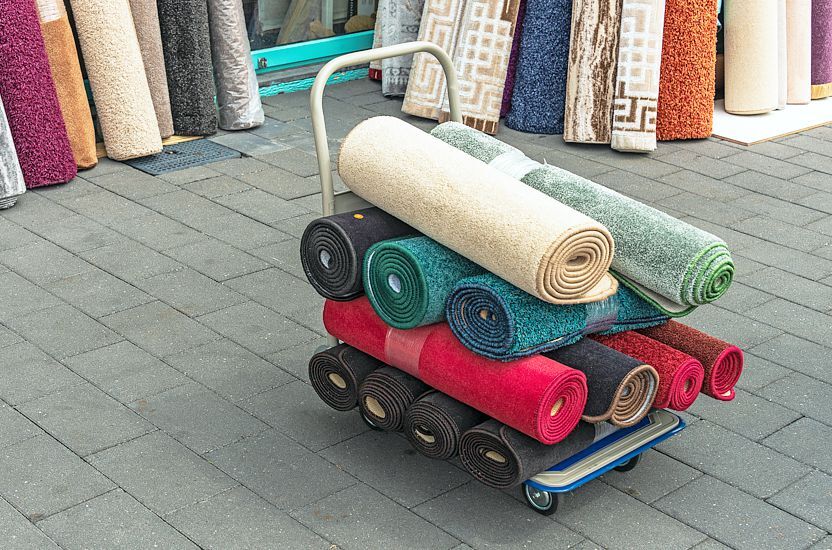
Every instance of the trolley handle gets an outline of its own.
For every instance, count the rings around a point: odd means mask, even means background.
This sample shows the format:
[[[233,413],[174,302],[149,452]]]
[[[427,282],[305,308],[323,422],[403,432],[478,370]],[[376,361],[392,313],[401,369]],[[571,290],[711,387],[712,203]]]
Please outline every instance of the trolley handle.
[[[441,47],[429,41],[417,41],[346,54],[330,60],[318,73],[312,86],[310,100],[312,125],[319,168],[322,193],[322,211],[324,216],[335,214],[335,199],[327,134],[323,109],[323,96],[326,84],[331,76],[337,71],[345,67],[367,63],[373,61],[421,52],[429,53],[438,60],[444,71],[446,80],[451,121],[462,122],[457,75],[450,57]]]

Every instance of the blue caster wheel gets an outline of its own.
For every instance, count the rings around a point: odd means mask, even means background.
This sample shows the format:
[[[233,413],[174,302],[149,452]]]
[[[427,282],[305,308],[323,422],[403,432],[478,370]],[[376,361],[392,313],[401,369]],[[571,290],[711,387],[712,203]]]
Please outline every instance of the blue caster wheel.
[[[633,457],[626,462],[614,468],[617,472],[628,472],[632,470],[637,466],[641,458],[640,454]]]
[[[547,516],[553,515],[557,511],[561,496],[560,493],[551,493],[537,489],[527,484],[523,484],[523,495],[526,502],[529,507],[536,512],[542,515]]]

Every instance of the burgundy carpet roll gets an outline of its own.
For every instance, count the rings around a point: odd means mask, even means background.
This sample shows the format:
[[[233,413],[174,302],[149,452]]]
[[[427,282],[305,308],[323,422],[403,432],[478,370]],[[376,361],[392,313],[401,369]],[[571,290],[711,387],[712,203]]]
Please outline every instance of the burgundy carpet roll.
[[[737,347],[679,322],[672,320],[665,325],[637,331],[638,332],[695,358],[703,365],[705,375],[702,392],[718,400],[729,401],[735,397],[734,387],[741,376],[744,360],[743,352]]]
[[[38,14],[34,0],[0,0],[0,90],[21,168],[28,188],[68,182],[75,177],[77,170],[65,125],[62,116],[40,26]]]
[[[321,399],[330,407],[339,411],[350,411],[358,405],[358,388],[367,376],[385,364],[370,356],[345,344],[341,344],[317,353],[310,359],[308,373],[311,385]]]
[[[406,412],[419,397],[430,390],[428,386],[418,379],[396,368],[385,366],[375,371],[367,376],[359,388],[359,406],[364,415],[380,428],[389,431],[403,431]]]
[[[832,0],[812,0],[812,99],[818,99],[832,96]]]
[[[510,362],[494,361],[472,353],[458,341],[445,322],[409,330],[400,330],[389,327],[377,316],[366,296],[349,302],[326,301],[324,308],[324,324],[328,332],[343,341],[420,379],[430,386],[546,444],[555,443],[565,438],[576,426],[583,412],[587,398],[586,376],[582,373],[539,355]]]
[[[453,458],[458,454],[460,441],[463,433],[487,419],[482,413],[440,392],[433,391],[417,399],[408,410],[405,418],[404,433],[414,448],[426,457],[442,460]]]
[[[704,378],[704,370],[702,364],[692,357],[667,345],[632,331],[607,336],[601,335],[590,336],[595,340],[613,349],[654,367],[659,375],[659,384],[657,394],[653,404],[654,408],[669,408],[682,411],[690,407],[696,399],[701,389]]]

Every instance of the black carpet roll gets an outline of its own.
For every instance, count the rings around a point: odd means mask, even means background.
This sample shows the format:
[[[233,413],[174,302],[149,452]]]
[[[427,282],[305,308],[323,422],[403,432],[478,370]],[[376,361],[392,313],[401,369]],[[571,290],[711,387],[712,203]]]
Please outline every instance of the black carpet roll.
[[[157,0],[158,9],[174,127],[176,135],[201,136],[216,134],[218,121],[214,98],[216,94],[212,64],[207,0]]]
[[[546,357],[583,372],[587,377],[588,399],[582,418],[585,422],[594,423],[608,421],[619,427],[627,427],[636,424],[648,413],[657,393],[659,380],[658,374],[654,368],[628,356],[592,340],[586,339],[575,344],[542,354]]]
[[[458,454],[460,440],[464,432],[484,421],[487,417],[478,411],[440,392],[431,392],[419,398],[407,411],[404,426],[404,432],[413,447],[422,454],[430,458],[442,460],[453,458]]]
[[[499,489],[508,489],[516,486],[586,448],[594,442],[596,435],[596,425],[580,422],[572,433],[559,443],[552,445],[546,445],[511,428],[495,420],[491,419],[465,432],[460,443],[460,459],[466,470],[475,478],[487,485]]]
[[[315,354],[310,360],[308,373],[311,385],[321,399],[330,407],[339,411],[350,411],[358,405],[358,388],[367,376],[385,364],[376,359],[346,344],[341,344]]]
[[[365,252],[374,244],[384,240],[418,234],[414,229],[378,208],[369,208],[320,218],[309,223],[301,238],[300,252],[303,269],[311,285],[325,298],[337,301],[348,301],[363,294],[362,267]]]
[[[359,388],[359,405],[365,416],[381,429],[388,431],[402,431],[407,410],[421,395],[430,390],[429,386],[415,378],[393,367],[382,367],[366,377],[364,381]]]

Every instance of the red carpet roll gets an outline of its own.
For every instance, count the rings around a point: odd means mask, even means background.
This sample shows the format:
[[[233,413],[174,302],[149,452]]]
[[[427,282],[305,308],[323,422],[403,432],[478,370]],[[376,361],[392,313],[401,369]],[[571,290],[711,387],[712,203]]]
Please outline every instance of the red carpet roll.
[[[432,387],[546,444],[554,444],[564,439],[576,426],[583,412],[587,398],[586,378],[583,373],[541,356],[530,357],[511,362],[493,361],[469,351],[455,338],[446,322],[408,330],[400,330],[389,327],[376,315],[366,296],[349,302],[326,301],[324,309],[324,324],[328,332],[341,340],[382,361],[418,378]]]
[[[666,325],[640,330],[638,332],[695,358],[703,365],[705,374],[702,392],[718,400],[729,401],[735,397],[734,387],[738,381],[742,372],[744,360],[743,353],[739,348],[684,324],[671,320]]]
[[[609,347],[654,367],[659,375],[659,383],[657,395],[653,403],[653,408],[669,408],[680,411],[685,410],[691,406],[698,396],[704,380],[704,370],[702,364],[692,357],[667,345],[632,331],[607,336],[595,335],[590,337]]]

